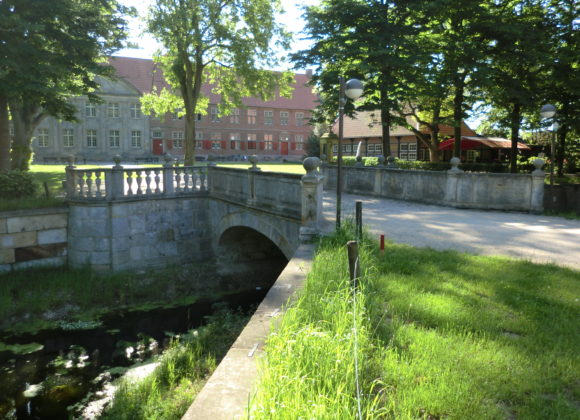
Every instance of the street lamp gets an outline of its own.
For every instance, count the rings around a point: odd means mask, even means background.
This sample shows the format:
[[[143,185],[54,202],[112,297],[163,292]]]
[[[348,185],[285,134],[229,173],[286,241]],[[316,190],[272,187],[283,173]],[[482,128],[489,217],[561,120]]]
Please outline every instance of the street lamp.
[[[554,181],[554,174],[555,152],[555,132],[557,128],[555,120],[552,120],[553,126],[551,141],[551,150],[550,154],[551,154],[550,158],[551,162],[550,169],[550,185],[553,185]],[[550,118],[554,118],[556,114],[556,106],[549,104],[547,104],[541,107],[540,116],[547,119]]]
[[[340,86],[339,95],[339,124],[338,143],[337,166],[337,187],[336,210],[336,229],[339,229],[341,225],[341,187],[342,152],[343,130],[344,108],[346,101],[345,95],[352,100],[358,99],[363,94],[363,86],[362,82],[356,79],[351,79],[346,82],[342,76],[339,79]]]

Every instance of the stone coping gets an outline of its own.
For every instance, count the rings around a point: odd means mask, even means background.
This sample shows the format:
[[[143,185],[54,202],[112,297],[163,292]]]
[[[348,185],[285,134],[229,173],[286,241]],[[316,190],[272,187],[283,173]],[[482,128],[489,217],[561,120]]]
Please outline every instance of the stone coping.
[[[48,214],[61,214],[70,212],[68,206],[64,206],[62,207],[50,207],[44,208],[24,209],[18,210],[0,211],[0,218],[18,217],[33,216]]]
[[[243,418],[251,397],[252,391],[258,377],[258,359],[264,356],[264,344],[277,317],[283,314],[287,304],[303,286],[311,266],[315,248],[315,244],[301,244],[291,259],[228,352],[209,379],[181,420],[227,420]]]
[[[285,178],[292,179],[301,180],[305,174],[298,174],[281,172],[265,171],[251,171],[251,163],[247,170],[242,169],[238,168],[222,167],[207,167],[211,171],[218,171],[238,173],[239,174],[241,170],[244,173],[250,173],[256,176],[262,177]],[[258,163],[258,169],[262,169],[259,167],[260,163]]]

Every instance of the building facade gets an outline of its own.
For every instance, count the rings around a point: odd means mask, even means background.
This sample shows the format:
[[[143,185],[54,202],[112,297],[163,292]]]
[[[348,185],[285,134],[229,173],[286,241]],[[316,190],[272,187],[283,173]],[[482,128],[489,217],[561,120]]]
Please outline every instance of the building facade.
[[[159,92],[168,86],[161,72],[152,60],[118,57],[112,57],[109,63],[115,68],[117,76],[115,80],[99,79],[101,87],[98,93],[104,102],[96,104],[90,103],[86,98],[78,97],[71,100],[78,110],[78,123],[63,122],[53,118],[46,118],[36,130],[33,146],[37,162],[62,161],[72,154],[79,161],[110,161],[114,155],[120,154],[124,161],[156,160],[166,153],[182,158],[185,151],[185,120],[174,114],[168,114],[161,118],[145,115],[141,112],[140,97],[155,90]],[[211,86],[204,86],[201,92],[211,100],[206,115],[197,114],[196,135],[196,156],[201,159],[236,160],[255,154],[266,160],[300,160],[306,153],[306,142],[312,130],[308,123],[312,111],[316,105],[316,98],[310,87],[306,86],[309,76],[305,74],[296,74],[292,97],[286,98],[278,96],[273,101],[262,101],[257,98],[244,98],[242,105],[227,115],[220,115],[218,111],[219,96],[211,93]]]

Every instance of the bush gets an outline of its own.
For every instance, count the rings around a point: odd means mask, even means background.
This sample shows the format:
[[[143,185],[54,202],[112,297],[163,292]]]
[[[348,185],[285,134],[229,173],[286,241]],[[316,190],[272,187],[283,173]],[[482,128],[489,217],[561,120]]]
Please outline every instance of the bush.
[[[35,195],[37,191],[37,184],[34,178],[30,173],[17,170],[4,170],[0,172],[0,198],[6,199],[26,197]]]

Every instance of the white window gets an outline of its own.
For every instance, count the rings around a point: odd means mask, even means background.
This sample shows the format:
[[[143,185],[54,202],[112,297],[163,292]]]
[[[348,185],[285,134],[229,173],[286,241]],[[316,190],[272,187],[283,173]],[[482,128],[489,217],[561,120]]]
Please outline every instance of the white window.
[[[296,121],[296,125],[299,126],[303,126],[304,124],[304,113],[302,112],[297,112],[295,115]]]
[[[252,150],[257,148],[256,134],[252,134],[254,133],[250,134],[247,134],[247,139],[248,149],[252,149]]]
[[[337,154],[338,152],[338,146],[337,144],[333,144],[332,150],[333,154]]]
[[[230,123],[235,124],[239,124],[240,122],[240,112],[239,108],[234,108],[230,116]]]
[[[141,107],[140,103],[132,103],[130,106],[130,117],[134,119],[138,119],[141,118]]]
[[[479,155],[479,151],[475,150],[468,150],[467,153],[467,157],[466,155],[467,162],[476,162],[478,159]]]
[[[254,125],[256,124],[257,110],[255,109],[249,109],[247,110],[248,124],[250,125]]]
[[[66,147],[73,147],[74,145],[74,133],[73,129],[63,129],[63,146]]]
[[[88,129],[86,132],[87,146],[89,148],[96,148],[97,146],[97,130],[92,129]]]
[[[372,156],[376,156],[381,155],[382,151],[382,145],[380,144],[368,144],[367,148],[368,146],[367,154]]]
[[[152,138],[155,139],[162,139],[163,135],[163,132],[159,130],[154,130],[156,131],[152,131]]]
[[[203,133],[199,131],[196,131],[196,138],[195,145],[195,149],[202,149],[203,143]]]
[[[94,103],[88,102],[86,103],[85,104],[85,116],[88,117],[92,117],[90,118],[96,117],[96,106]]]
[[[304,138],[304,136],[302,135],[297,135],[295,136],[296,146],[296,150],[303,150]]]
[[[288,133],[281,133],[280,136],[280,141],[288,142],[289,141],[289,137]]]
[[[417,158],[417,144],[415,143],[403,143],[401,144],[400,145],[400,149],[399,158],[402,160],[416,160]]]
[[[280,114],[280,125],[288,125],[289,112],[281,111]]]
[[[107,116],[110,118],[119,118],[120,116],[120,110],[119,103],[108,103],[107,106]]]
[[[221,120],[220,116],[219,115],[217,106],[211,106],[210,109],[211,122],[220,122]]]
[[[272,125],[273,123],[273,111],[264,111],[264,124],[267,125]]]
[[[196,140],[200,141],[203,140],[203,133],[200,131],[196,131]]]
[[[137,130],[133,130],[135,131],[131,131],[131,146],[134,148],[140,148],[141,146],[141,131]]]
[[[37,143],[38,147],[48,147],[49,137],[49,130],[45,128],[40,128],[42,129],[38,129],[37,139]]]
[[[119,148],[120,146],[120,131],[118,130],[110,130],[109,133],[109,146],[112,148]]]
[[[264,146],[265,150],[273,150],[273,135],[271,134],[264,134]]]
[[[172,134],[173,147],[176,148],[183,148],[184,132],[182,131],[173,131]]]
[[[201,121],[202,119],[202,115],[201,113],[197,113],[196,116],[197,121]]]
[[[217,150],[221,149],[221,141],[212,141],[212,148],[213,150]]]
[[[240,133],[230,133],[230,149],[233,150],[240,150],[241,148],[241,146]]]

